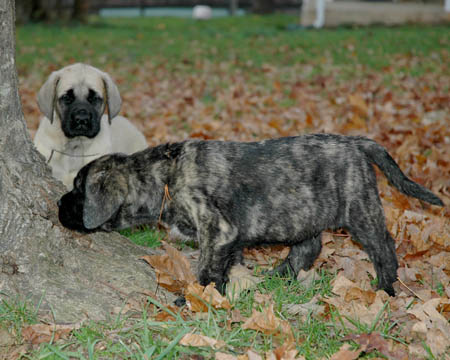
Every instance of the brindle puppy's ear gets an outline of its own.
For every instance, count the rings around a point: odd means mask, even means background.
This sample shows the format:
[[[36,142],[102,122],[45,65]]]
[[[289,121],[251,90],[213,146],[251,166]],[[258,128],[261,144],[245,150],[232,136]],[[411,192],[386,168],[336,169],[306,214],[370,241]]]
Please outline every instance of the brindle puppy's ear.
[[[53,123],[53,118],[54,110],[57,94],[56,89],[61,75],[61,71],[56,71],[51,74],[47,80],[42,86],[39,91],[37,97],[39,107],[44,116],[49,119],[51,124]]]
[[[83,211],[83,224],[88,229],[95,229],[106,223],[110,219],[114,216],[124,202],[127,192],[127,183],[125,177],[117,171],[102,171],[88,176],[86,180],[85,195],[85,199]]]

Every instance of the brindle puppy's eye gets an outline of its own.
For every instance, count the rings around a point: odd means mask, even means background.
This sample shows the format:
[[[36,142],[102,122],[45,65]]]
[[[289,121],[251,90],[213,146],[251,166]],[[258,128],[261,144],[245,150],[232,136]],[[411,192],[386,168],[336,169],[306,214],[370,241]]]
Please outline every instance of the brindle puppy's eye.
[[[99,103],[97,102],[102,102],[102,98],[99,96],[98,96],[96,92],[91,89],[90,89],[88,94],[87,101],[92,104]]]

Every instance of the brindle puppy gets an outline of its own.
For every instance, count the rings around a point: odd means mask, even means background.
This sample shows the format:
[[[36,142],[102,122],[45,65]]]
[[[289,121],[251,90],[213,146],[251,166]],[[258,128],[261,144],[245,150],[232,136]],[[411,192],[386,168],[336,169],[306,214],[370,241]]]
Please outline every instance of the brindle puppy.
[[[278,244],[290,245],[292,249],[286,261],[277,270],[282,272],[291,267],[294,272],[311,267],[321,250],[321,231],[342,227],[361,243],[373,262],[378,278],[378,287],[394,296],[393,282],[397,279],[397,263],[394,241],[386,227],[384,214],[378,192],[373,164],[378,166],[397,189],[406,194],[442,207],[444,203],[430,191],[406,177],[385,149],[368,138],[323,134],[317,134],[247,143],[212,141],[191,141],[157,146],[129,156],[119,154],[107,155],[92,162],[81,169],[74,181],[74,189],[61,198],[59,217],[64,226],[81,231],[122,229],[133,225],[155,223],[161,214],[162,223],[186,237],[197,239],[201,251],[198,276],[201,284],[215,283],[219,291],[227,281],[230,267],[235,263],[244,247]],[[170,194],[163,203],[166,184]]]

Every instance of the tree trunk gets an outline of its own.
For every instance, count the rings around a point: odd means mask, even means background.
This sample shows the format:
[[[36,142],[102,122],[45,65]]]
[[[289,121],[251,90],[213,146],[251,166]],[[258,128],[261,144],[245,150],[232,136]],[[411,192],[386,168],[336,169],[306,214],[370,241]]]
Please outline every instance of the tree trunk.
[[[40,311],[49,313],[58,322],[76,321],[87,316],[92,319],[105,319],[114,307],[123,305],[125,299],[150,291],[155,292],[157,287],[154,272],[139,257],[150,252],[146,249],[139,247],[117,233],[99,233],[84,235],[69,231],[62,227],[58,220],[56,202],[65,190],[62,184],[52,178],[50,170],[33,146],[25,124],[18,92],[18,83],[15,65],[14,0],[0,0],[0,280],[0,297],[6,297],[11,301],[19,298],[31,300],[35,305],[41,302]],[[173,295],[158,288],[158,299],[163,302],[173,302]]]
[[[275,11],[275,4],[274,0],[253,0],[252,3],[252,12],[256,14],[267,14],[274,13]]]
[[[73,12],[72,16],[72,20],[78,21],[82,23],[87,23],[89,11],[89,1],[87,0],[74,0]]]

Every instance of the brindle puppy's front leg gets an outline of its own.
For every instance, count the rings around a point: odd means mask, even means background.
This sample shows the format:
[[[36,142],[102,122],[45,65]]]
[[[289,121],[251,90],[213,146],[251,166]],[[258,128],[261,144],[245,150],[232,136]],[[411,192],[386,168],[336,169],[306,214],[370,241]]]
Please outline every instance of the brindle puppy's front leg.
[[[237,229],[228,224],[222,217],[216,221],[202,225],[198,231],[198,238],[200,246],[200,253],[198,277],[201,285],[205,286],[212,282],[214,282],[218,290],[223,294],[225,293],[225,286],[228,281],[228,276],[230,268],[235,264],[239,251],[236,249]]]

